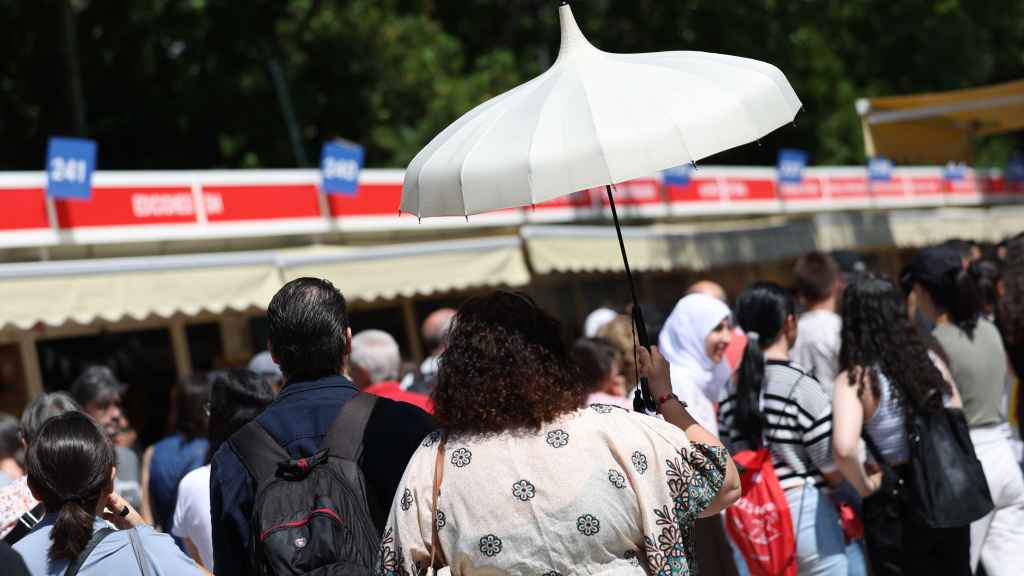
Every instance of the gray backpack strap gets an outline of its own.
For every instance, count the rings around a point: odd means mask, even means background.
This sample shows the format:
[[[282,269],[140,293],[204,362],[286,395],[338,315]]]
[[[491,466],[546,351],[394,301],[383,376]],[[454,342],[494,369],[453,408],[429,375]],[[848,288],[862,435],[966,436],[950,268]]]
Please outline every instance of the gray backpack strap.
[[[329,429],[320,447],[327,448],[330,454],[348,460],[358,463],[363,449],[363,440],[368,422],[377,402],[377,395],[359,392],[345,403]]]
[[[142,576],[152,576],[152,572],[148,558],[145,553],[145,550],[138,532],[137,528],[133,528],[128,530],[130,542],[138,565]]]
[[[288,461],[290,457],[285,450],[266,430],[258,421],[252,420],[241,428],[230,437],[228,442],[255,481],[256,485],[260,486],[268,480],[275,477],[279,462]]]
[[[72,564],[71,563],[64,573],[64,576],[76,576],[82,567],[87,558],[98,544],[108,535],[116,531],[113,528],[105,527],[94,532],[89,542]]]

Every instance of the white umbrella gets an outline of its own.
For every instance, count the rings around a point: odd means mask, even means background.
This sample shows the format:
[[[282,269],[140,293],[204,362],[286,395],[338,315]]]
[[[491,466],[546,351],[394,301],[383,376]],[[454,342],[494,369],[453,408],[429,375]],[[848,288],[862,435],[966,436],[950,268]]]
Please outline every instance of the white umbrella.
[[[581,33],[566,1],[560,6],[561,44],[556,62],[541,75],[472,109],[436,136],[411,162],[405,174],[400,210],[420,217],[461,216],[540,203],[560,196],[602,185],[606,186],[617,230],[619,226],[611,185],[697,160],[752,141],[793,120],[802,105],[782,72],[773,65],[751,59],[694,51],[623,54],[606,53],[592,46]],[[637,313],[639,307],[620,234],[620,245]],[[638,322],[641,344],[648,344],[642,322]]]
[[[581,190],[625,181],[688,163],[755,140],[792,120],[802,105],[782,72],[773,65],[745,58],[692,51],[617,54],[599,51],[583,37],[567,4],[560,7],[561,45],[557,61],[543,74],[472,109],[436,136],[409,164],[404,183],[400,210],[422,217],[439,216],[466,216],[495,210],[536,204]]]

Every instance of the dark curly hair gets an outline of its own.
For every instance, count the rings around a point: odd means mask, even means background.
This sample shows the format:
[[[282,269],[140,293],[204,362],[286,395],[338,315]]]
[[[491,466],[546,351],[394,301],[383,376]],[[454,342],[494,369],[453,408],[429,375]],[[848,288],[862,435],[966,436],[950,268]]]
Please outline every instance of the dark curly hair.
[[[450,432],[491,433],[520,429],[538,429],[546,422],[582,406],[586,393],[586,385],[578,375],[568,349],[562,340],[560,323],[524,294],[499,291],[472,298],[463,304],[454,320],[447,347],[440,359],[437,388],[433,391],[434,414],[439,424]]]
[[[1007,251],[1002,278],[1004,290],[1004,294],[999,305],[998,314],[1001,326],[1004,331],[1004,338],[1009,346],[1024,346],[1024,237],[1016,237],[1006,244]]]
[[[862,277],[846,288],[843,295],[841,342],[839,362],[840,370],[848,372],[853,379],[859,370],[858,389],[862,393],[864,384],[869,382],[875,395],[879,396],[880,390],[876,370],[887,377],[892,384],[893,397],[908,412],[927,398],[932,391],[950,392],[949,386],[929,356],[927,346],[909,317],[906,305],[898,287],[885,276],[869,274]],[[932,397],[930,406],[941,405],[941,394]]]

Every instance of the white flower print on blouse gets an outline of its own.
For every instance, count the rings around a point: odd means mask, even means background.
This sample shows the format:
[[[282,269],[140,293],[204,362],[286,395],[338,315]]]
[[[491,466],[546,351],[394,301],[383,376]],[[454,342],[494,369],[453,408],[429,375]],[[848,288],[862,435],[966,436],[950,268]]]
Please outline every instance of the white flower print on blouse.
[[[633,453],[632,458],[632,463],[635,470],[640,474],[644,474],[648,468],[647,457],[643,453],[638,450]]]
[[[569,440],[569,434],[560,428],[549,432],[546,435],[546,442],[551,446],[555,448],[560,448],[566,446]]]
[[[536,492],[533,484],[526,480],[521,480],[513,484],[513,495],[518,499],[525,502],[533,498]]]
[[[502,540],[493,534],[490,534],[480,539],[480,552],[486,556],[491,557],[501,553],[502,549]]]
[[[430,447],[436,444],[440,439],[442,434],[441,431],[434,431],[427,435],[423,441],[422,444],[423,447]]]
[[[587,536],[592,536],[596,534],[600,531],[600,522],[597,518],[590,514],[586,514],[577,518],[577,530],[581,533]]]
[[[450,460],[453,465],[460,468],[467,466],[472,462],[472,452],[465,448],[459,448],[453,452]]]

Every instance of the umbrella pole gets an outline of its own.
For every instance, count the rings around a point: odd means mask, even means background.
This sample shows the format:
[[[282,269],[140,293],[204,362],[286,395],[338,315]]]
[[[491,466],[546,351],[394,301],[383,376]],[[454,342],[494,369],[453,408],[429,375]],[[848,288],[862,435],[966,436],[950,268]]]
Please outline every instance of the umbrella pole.
[[[650,343],[636,291],[635,283],[630,268],[611,185],[606,185],[606,191],[611,209],[624,266],[628,281],[633,304],[632,309],[632,319],[639,344],[645,348],[649,348]],[[656,410],[657,406],[649,392],[646,377],[640,377],[634,396],[634,409],[639,412],[647,410]]]

